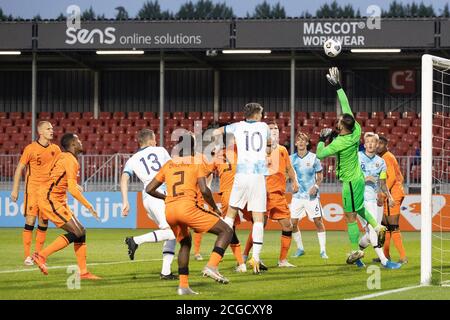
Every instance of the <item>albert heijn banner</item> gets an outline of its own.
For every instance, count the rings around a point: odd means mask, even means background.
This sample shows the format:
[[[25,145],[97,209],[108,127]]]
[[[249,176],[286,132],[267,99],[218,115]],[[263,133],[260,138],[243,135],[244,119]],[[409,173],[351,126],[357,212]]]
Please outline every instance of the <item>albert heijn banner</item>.
[[[323,209],[323,219],[327,230],[347,230],[342,203],[341,194],[335,193],[321,194],[321,202]],[[402,230],[407,231],[415,231],[420,230],[421,220],[421,208],[420,195],[407,195],[404,200],[401,207],[401,212],[400,225]],[[450,195],[433,195],[433,231],[439,231],[442,224],[443,230],[450,230]],[[141,194],[138,194],[137,207],[137,228],[156,228],[156,226],[149,217],[142,204]],[[300,221],[300,228],[303,230],[316,230],[314,223],[307,216]],[[270,220],[266,228],[276,230],[280,229],[279,223]],[[244,222],[237,228],[244,229],[251,229],[251,222]],[[220,195],[214,194],[215,201],[220,207]],[[286,194],[287,201],[290,203],[292,196],[291,194]],[[441,221],[439,212],[447,218]]]
[[[73,25],[67,22],[39,22],[38,27],[38,49],[76,49],[80,50],[97,49],[197,49],[230,48],[230,21],[102,21],[88,22],[82,21]]]
[[[84,192],[83,194],[94,207],[99,215],[100,222],[93,218],[86,208],[82,206],[79,202],[74,200],[70,195],[68,198],[68,204],[72,211],[78,218],[83,225],[88,228],[136,228],[137,215],[135,210],[131,210],[128,217],[121,217],[122,201],[120,192]],[[24,223],[23,196],[21,192],[17,204],[10,199],[10,192],[1,191],[0,194],[0,227],[23,227]],[[129,201],[131,208],[136,208],[138,194],[134,192],[129,192]],[[50,223],[51,228],[54,225]]]
[[[365,18],[353,19],[305,19],[273,20],[237,20],[236,25],[236,48],[243,49],[261,48],[268,49],[274,48],[295,49],[308,49],[321,48],[326,40],[330,38],[338,39],[342,43],[343,47],[354,48],[422,48],[435,46],[435,22],[431,19],[388,19],[374,16]]]

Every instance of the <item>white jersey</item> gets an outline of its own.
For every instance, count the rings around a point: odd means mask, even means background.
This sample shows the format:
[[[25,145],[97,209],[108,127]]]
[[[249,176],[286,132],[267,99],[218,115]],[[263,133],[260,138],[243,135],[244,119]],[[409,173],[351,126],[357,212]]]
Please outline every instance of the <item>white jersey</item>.
[[[130,178],[134,173],[141,180],[144,185],[144,191],[146,187],[153,179],[166,162],[170,160],[171,158],[169,154],[165,148],[161,147],[153,147],[149,146],[141,149],[136,152],[126,163],[123,172],[129,174]],[[161,192],[165,192],[166,188],[164,184],[157,190]]]
[[[237,146],[237,165],[236,174],[261,174],[268,175],[268,171],[266,161],[266,153],[267,141],[270,136],[270,129],[266,123],[247,120],[246,121],[242,121],[225,126],[225,133],[232,133],[235,138],[235,142]]]

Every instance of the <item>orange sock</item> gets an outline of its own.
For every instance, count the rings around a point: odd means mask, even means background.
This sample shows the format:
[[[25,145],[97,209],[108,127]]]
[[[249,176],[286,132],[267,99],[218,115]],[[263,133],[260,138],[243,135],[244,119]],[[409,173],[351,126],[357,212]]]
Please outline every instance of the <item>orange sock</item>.
[[[68,246],[69,245],[69,241],[64,235],[60,235],[62,236],[57,237],[51,244],[39,252],[39,254],[45,258],[46,258],[52,254]]]
[[[209,260],[207,265],[210,267],[216,268],[219,264],[222,259],[222,255],[216,252],[212,252],[212,253]]]
[[[389,231],[387,231],[385,237],[384,250],[384,254],[386,257],[386,258],[390,259],[390,248],[391,232]]]
[[[244,255],[247,256],[249,256],[249,253],[253,245],[252,231],[251,229],[246,243],[246,245],[244,251]]]
[[[230,247],[236,260],[238,263],[240,265],[244,263],[242,255],[240,243],[236,244],[230,244]]]
[[[24,256],[26,259],[29,255],[30,256],[31,247],[32,239],[32,234],[33,234],[32,230],[30,230],[24,229],[22,234],[24,250]]]
[[[200,233],[194,233],[194,254],[196,255],[200,253],[200,247],[203,235]]]
[[[38,252],[43,248],[45,242],[46,236],[46,231],[45,231],[38,229],[36,235],[35,251]]]
[[[179,287],[182,288],[188,288],[189,286],[188,279],[188,275],[180,274],[179,277]]]
[[[74,248],[77,260],[77,264],[78,264],[80,270],[80,274],[83,274],[87,272],[86,259],[86,250],[87,248],[85,243],[74,243]]]
[[[392,232],[392,238],[394,242],[394,244],[400,255],[400,259],[402,259],[402,260],[406,258],[406,253],[403,244],[402,240],[402,236],[400,230],[397,230]]]
[[[292,239],[292,236],[282,235],[281,238],[281,245],[280,256],[279,260],[282,261],[286,259],[291,243]]]

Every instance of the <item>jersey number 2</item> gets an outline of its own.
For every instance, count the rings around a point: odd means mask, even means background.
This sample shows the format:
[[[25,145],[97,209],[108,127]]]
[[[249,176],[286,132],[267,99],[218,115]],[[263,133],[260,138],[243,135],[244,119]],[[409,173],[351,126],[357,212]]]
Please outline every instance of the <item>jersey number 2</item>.
[[[180,181],[177,182],[173,184],[173,187],[172,192],[174,197],[180,196],[185,194],[184,193],[184,192],[177,193],[176,188],[177,186],[185,184],[184,183],[184,176],[185,172],[183,171],[173,172],[173,176],[180,175]]]

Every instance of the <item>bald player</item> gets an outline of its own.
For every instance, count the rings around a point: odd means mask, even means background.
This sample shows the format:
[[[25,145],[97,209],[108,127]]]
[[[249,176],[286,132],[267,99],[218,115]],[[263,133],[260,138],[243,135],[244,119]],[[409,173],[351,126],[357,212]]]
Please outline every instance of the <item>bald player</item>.
[[[38,123],[37,129],[39,136],[37,140],[26,146],[15,171],[13,186],[11,194],[12,201],[16,202],[18,198],[20,182],[23,171],[26,167],[26,174],[24,198],[24,207],[25,225],[22,234],[24,253],[24,264],[28,266],[33,265],[33,261],[30,255],[32,240],[33,230],[38,217],[38,229],[36,235],[35,251],[39,251],[42,248],[45,241],[48,224],[48,220],[44,219],[40,213],[37,203],[39,186],[49,180],[49,174],[52,162],[61,152],[60,148],[56,145],[51,143],[53,136],[53,127],[51,123],[47,121],[42,121]]]

